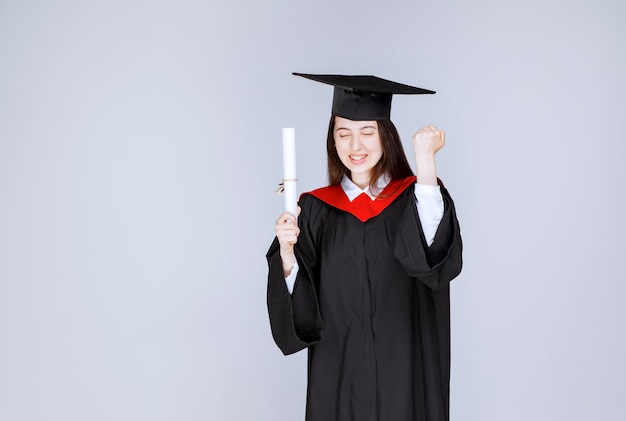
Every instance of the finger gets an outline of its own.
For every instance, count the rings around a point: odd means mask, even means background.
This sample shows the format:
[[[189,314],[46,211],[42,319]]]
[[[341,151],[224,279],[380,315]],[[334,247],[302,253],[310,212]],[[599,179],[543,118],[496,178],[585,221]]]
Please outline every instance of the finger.
[[[286,212],[284,213],[286,217],[288,222],[294,224],[294,226],[297,222],[297,219],[295,215],[293,213],[289,212]]]
[[[276,233],[277,232],[284,233],[288,234],[299,235],[300,231],[300,230],[297,226],[293,225],[290,225],[280,224],[275,226]]]
[[[280,244],[287,245],[292,245],[298,242],[298,236],[292,233],[290,234],[282,232],[278,232],[276,236],[277,237]]]
[[[294,236],[277,236],[279,243],[279,244],[286,245],[293,245],[297,243],[298,239],[298,237]]]
[[[277,225],[275,228],[276,235],[279,236],[293,236],[297,237],[300,233],[300,229],[297,227],[291,227],[287,228],[283,225]]]
[[[285,235],[283,236],[283,240],[291,244],[295,244],[297,242],[298,238],[298,236],[294,234],[290,235]]]
[[[433,125],[426,125],[419,129],[415,134],[415,135],[422,134],[433,133],[437,133],[438,131],[437,127]]]
[[[440,137],[443,145],[444,144],[445,146],[445,130],[441,130],[440,133]]]
[[[281,242],[296,242],[299,235],[299,231],[293,230],[276,229],[276,236],[279,240]]]
[[[289,222],[295,224],[296,222],[295,216],[288,212],[283,212],[280,216],[276,221],[276,224],[285,224]]]

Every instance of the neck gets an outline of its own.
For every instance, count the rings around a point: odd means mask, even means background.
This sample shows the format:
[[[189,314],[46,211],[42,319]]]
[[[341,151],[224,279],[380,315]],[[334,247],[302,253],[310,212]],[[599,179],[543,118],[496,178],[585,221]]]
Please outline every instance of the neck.
[[[350,178],[354,184],[356,184],[359,188],[364,189],[369,186],[371,178],[369,174],[359,174],[355,175],[351,174]]]

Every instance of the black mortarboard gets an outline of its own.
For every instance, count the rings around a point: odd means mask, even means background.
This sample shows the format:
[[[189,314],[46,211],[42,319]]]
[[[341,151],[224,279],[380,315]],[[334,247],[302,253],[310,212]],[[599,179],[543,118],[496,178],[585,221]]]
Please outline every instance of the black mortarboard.
[[[332,113],[338,116],[357,121],[368,120],[384,120],[390,118],[392,94],[435,94],[435,91],[428,90],[398,83],[374,76],[354,75],[320,75],[296,73],[292,74],[334,86]]]

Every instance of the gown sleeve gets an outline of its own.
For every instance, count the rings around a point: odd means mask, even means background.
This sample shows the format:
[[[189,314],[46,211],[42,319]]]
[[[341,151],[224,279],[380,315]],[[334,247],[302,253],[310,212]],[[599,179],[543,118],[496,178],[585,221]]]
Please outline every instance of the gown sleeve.
[[[302,209],[298,224],[301,230],[295,249],[296,258],[299,266],[293,291],[290,295],[285,281],[279,249],[278,240],[275,238],[266,256],[269,268],[268,274],[267,303],[272,334],[275,342],[285,355],[295,353],[320,341],[322,337],[323,325],[320,313],[315,285],[317,266],[317,259],[308,210],[305,205],[301,203]]]
[[[444,213],[435,235],[433,243],[428,248],[414,200],[407,204],[402,217],[403,225],[397,234],[394,249],[395,256],[409,276],[415,277],[432,290],[437,290],[443,288],[460,273],[462,266],[462,242],[459,225],[453,201],[445,187],[440,183],[441,191],[444,203]],[[416,231],[420,235],[415,235]]]

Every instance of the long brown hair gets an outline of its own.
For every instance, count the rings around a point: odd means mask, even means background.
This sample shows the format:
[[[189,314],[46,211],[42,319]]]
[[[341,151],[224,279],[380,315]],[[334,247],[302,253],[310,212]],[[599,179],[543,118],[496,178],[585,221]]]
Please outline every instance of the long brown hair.
[[[378,180],[383,174],[387,174],[393,179],[405,178],[414,175],[406,157],[397,129],[391,120],[387,119],[385,120],[377,120],[378,130],[383,150],[383,155],[372,171],[369,187],[372,193],[377,194],[377,184]],[[350,176],[350,172],[342,163],[336,151],[334,138],[335,114],[331,115],[327,137],[328,180],[330,185],[335,185],[340,183],[344,175]]]

